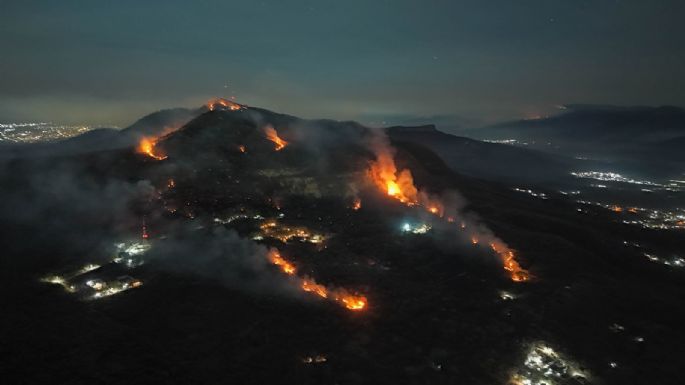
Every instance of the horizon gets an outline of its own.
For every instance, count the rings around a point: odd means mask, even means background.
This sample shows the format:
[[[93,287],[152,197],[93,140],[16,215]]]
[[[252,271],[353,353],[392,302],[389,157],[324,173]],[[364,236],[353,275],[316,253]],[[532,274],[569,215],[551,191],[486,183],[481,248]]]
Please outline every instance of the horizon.
[[[483,125],[496,122],[551,114],[557,106],[571,101],[590,104],[640,105],[685,105],[685,70],[681,45],[685,29],[678,16],[684,8],[682,2],[673,0],[646,5],[639,1],[562,2],[534,1],[524,5],[498,0],[495,5],[469,1],[422,4],[411,1],[387,2],[316,2],[303,0],[289,3],[263,1],[256,4],[207,2],[188,4],[178,1],[166,2],[164,7],[128,2],[83,4],[75,1],[4,4],[0,20],[5,59],[0,87],[0,117],[6,121],[52,121],[66,124],[113,125],[124,127],[145,113],[171,107],[200,105],[216,95],[233,96],[244,103],[303,117],[361,121],[411,117],[450,116]]]

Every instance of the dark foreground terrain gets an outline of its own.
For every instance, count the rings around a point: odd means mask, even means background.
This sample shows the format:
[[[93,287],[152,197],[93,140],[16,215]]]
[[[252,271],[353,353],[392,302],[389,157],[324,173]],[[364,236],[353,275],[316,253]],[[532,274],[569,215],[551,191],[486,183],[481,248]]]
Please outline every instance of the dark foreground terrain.
[[[582,206],[562,195],[543,200],[511,190],[511,186],[456,174],[432,151],[415,142],[390,136],[398,167],[411,169],[417,187],[436,194],[459,191],[460,210],[516,250],[518,262],[533,275],[529,282],[513,282],[489,249],[463,241],[436,218],[392,199],[367,182],[366,167],[375,156],[365,145],[369,129],[350,122],[306,121],[256,108],[204,110],[178,130],[157,140],[154,150],[160,160],[136,151],[134,146],[3,161],[1,192],[2,207],[1,310],[0,377],[5,384],[129,384],[134,383],[335,384],[680,384],[684,349],[685,271],[677,264],[653,263],[644,253],[667,258],[685,249],[683,230],[652,230],[621,223],[610,209]],[[367,306],[357,311],[299,289],[299,280],[304,277],[367,299]],[[268,247],[275,247],[298,271],[290,276],[268,261]],[[93,287],[101,280],[110,284],[127,276],[126,290],[100,298]],[[272,125],[289,145],[277,152],[261,128]],[[142,256],[116,248],[117,243],[139,243],[151,247]],[[269,228],[305,228],[308,235],[278,236]],[[406,231],[405,224],[431,224],[427,233]],[[81,274],[72,273],[88,263],[99,265]],[[46,282],[46,277],[60,275],[67,283]],[[137,257],[132,263],[115,261],[115,256]],[[309,237],[321,233],[325,241]]]

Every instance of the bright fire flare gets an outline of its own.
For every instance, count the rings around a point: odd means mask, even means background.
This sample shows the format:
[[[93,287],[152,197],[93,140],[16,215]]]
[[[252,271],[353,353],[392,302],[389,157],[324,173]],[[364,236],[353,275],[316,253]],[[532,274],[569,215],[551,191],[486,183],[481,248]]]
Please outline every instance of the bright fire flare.
[[[367,301],[366,297],[362,296],[358,296],[350,295],[346,293],[343,293],[336,295],[335,301],[342,302],[347,309],[352,310],[359,311],[365,309],[367,305]]]
[[[444,205],[423,193],[419,193],[418,189],[414,186],[411,172],[405,168],[398,173],[391,150],[387,144],[376,147],[376,160],[371,162],[368,174],[370,178],[378,188],[389,196],[409,206],[418,206],[423,208],[428,212],[442,218],[444,217]],[[530,274],[518,264],[513,251],[503,244],[496,246],[493,242],[492,248],[502,261],[504,269],[509,272],[510,278],[517,283],[530,280]],[[480,241],[477,233],[472,233],[471,238],[472,245],[478,245]],[[459,225],[463,231],[468,226],[462,221]],[[447,217],[447,223],[454,223],[454,217]]]
[[[275,151],[279,151],[286,147],[288,144],[288,142],[284,140],[279,137],[277,131],[270,125],[268,125],[264,127],[264,131],[268,140],[272,141],[275,145]]]
[[[418,204],[418,192],[414,185],[412,176],[410,170],[403,170],[398,173],[393,159],[391,154],[384,151],[376,155],[377,159],[370,164],[369,175],[374,183],[389,196],[393,197],[401,202],[412,206]]]
[[[140,141],[138,146],[137,151],[150,157],[157,160],[163,160],[167,158],[167,156],[161,154],[155,153],[155,147],[157,142],[157,138],[143,137]]]

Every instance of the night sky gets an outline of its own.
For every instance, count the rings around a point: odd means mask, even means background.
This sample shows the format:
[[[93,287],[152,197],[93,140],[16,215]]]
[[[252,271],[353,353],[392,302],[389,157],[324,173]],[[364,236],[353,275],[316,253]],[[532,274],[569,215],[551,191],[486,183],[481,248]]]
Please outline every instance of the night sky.
[[[174,1],[14,1],[0,0],[0,122],[45,121],[125,126],[146,113],[162,108],[181,106],[195,107],[215,96],[236,97],[239,102],[302,116],[359,120],[363,122],[400,121],[422,117],[469,122],[475,125],[504,119],[535,116],[552,112],[557,104],[584,103],[631,105],[685,105],[685,0],[442,0]]]

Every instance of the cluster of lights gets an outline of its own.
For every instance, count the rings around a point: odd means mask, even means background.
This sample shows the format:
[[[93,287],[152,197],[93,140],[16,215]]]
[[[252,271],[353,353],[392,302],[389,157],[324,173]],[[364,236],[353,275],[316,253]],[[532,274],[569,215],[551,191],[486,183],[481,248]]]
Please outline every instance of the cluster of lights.
[[[145,261],[140,257],[152,247],[148,242],[129,242],[127,243],[122,243],[116,244],[117,254],[112,260],[112,262],[125,265],[126,267],[131,268],[141,266]]]
[[[306,364],[321,364],[327,362],[327,360],[326,356],[322,355],[317,355],[313,356],[307,356],[302,358],[302,362]]]
[[[0,123],[0,142],[27,143],[64,139],[76,136],[91,130],[93,127],[85,126],[77,126],[57,125],[45,122],[37,123]]]
[[[432,226],[428,224],[422,223],[413,225],[409,223],[404,223],[402,227],[402,231],[406,233],[419,234],[425,234],[431,230]]]
[[[264,217],[258,214],[253,215],[243,214],[236,214],[230,216],[226,218],[214,218],[214,222],[218,224],[227,225],[225,224],[230,224],[235,221],[240,220],[247,219],[262,220],[265,218]]]
[[[634,225],[638,225],[644,228],[665,230],[678,229],[685,229],[685,209],[677,208],[671,211],[637,208],[635,208],[636,212],[641,213],[643,217],[638,220],[624,220],[623,223]]]
[[[129,276],[121,276],[114,280],[107,282],[100,280],[90,280],[86,282],[86,285],[92,288],[96,292],[89,298],[94,299],[98,299],[111,296],[122,292],[128,290],[142,286],[142,281]]]
[[[529,144],[528,142],[518,141],[520,140],[514,139],[502,139],[498,140],[492,139],[491,139],[482,140],[485,142],[498,144],[517,145],[528,146]]]
[[[648,253],[643,253],[644,256],[649,260],[656,263],[660,263],[664,265],[682,268],[685,267],[685,258],[675,256],[671,258],[664,258]]]
[[[574,379],[583,381],[588,379],[589,375],[579,368],[578,365],[570,361],[557,352],[553,348],[541,343],[531,345],[522,368],[515,371],[510,380],[510,384],[517,385],[555,385],[570,379]]]
[[[607,204],[582,200],[575,201],[581,204],[601,207],[608,210],[618,213],[627,213],[637,215],[631,219],[625,219],[621,222],[627,224],[640,226],[644,228],[665,230],[680,229],[685,229],[685,209],[680,208],[676,208],[670,211],[644,208],[640,207],[624,207],[614,204]]]
[[[275,220],[270,220],[263,223],[260,227],[261,233],[252,239],[260,240],[266,237],[277,239],[284,243],[286,243],[294,239],[303,242],[315,244],[322,244],[325,240],[325,235],[313,233],[305,227],[293,227],[281,225]]]
[[[622,175],[618,173],[612,172],[584,171],[586,172],[571,172],[570,174],[578,178],[591,179],[601,181],[626,183],[630,184],[663,187],[663,185],[649,181],[640,180],[636,180]],[[607,186],[601,185],[605,187]]]

